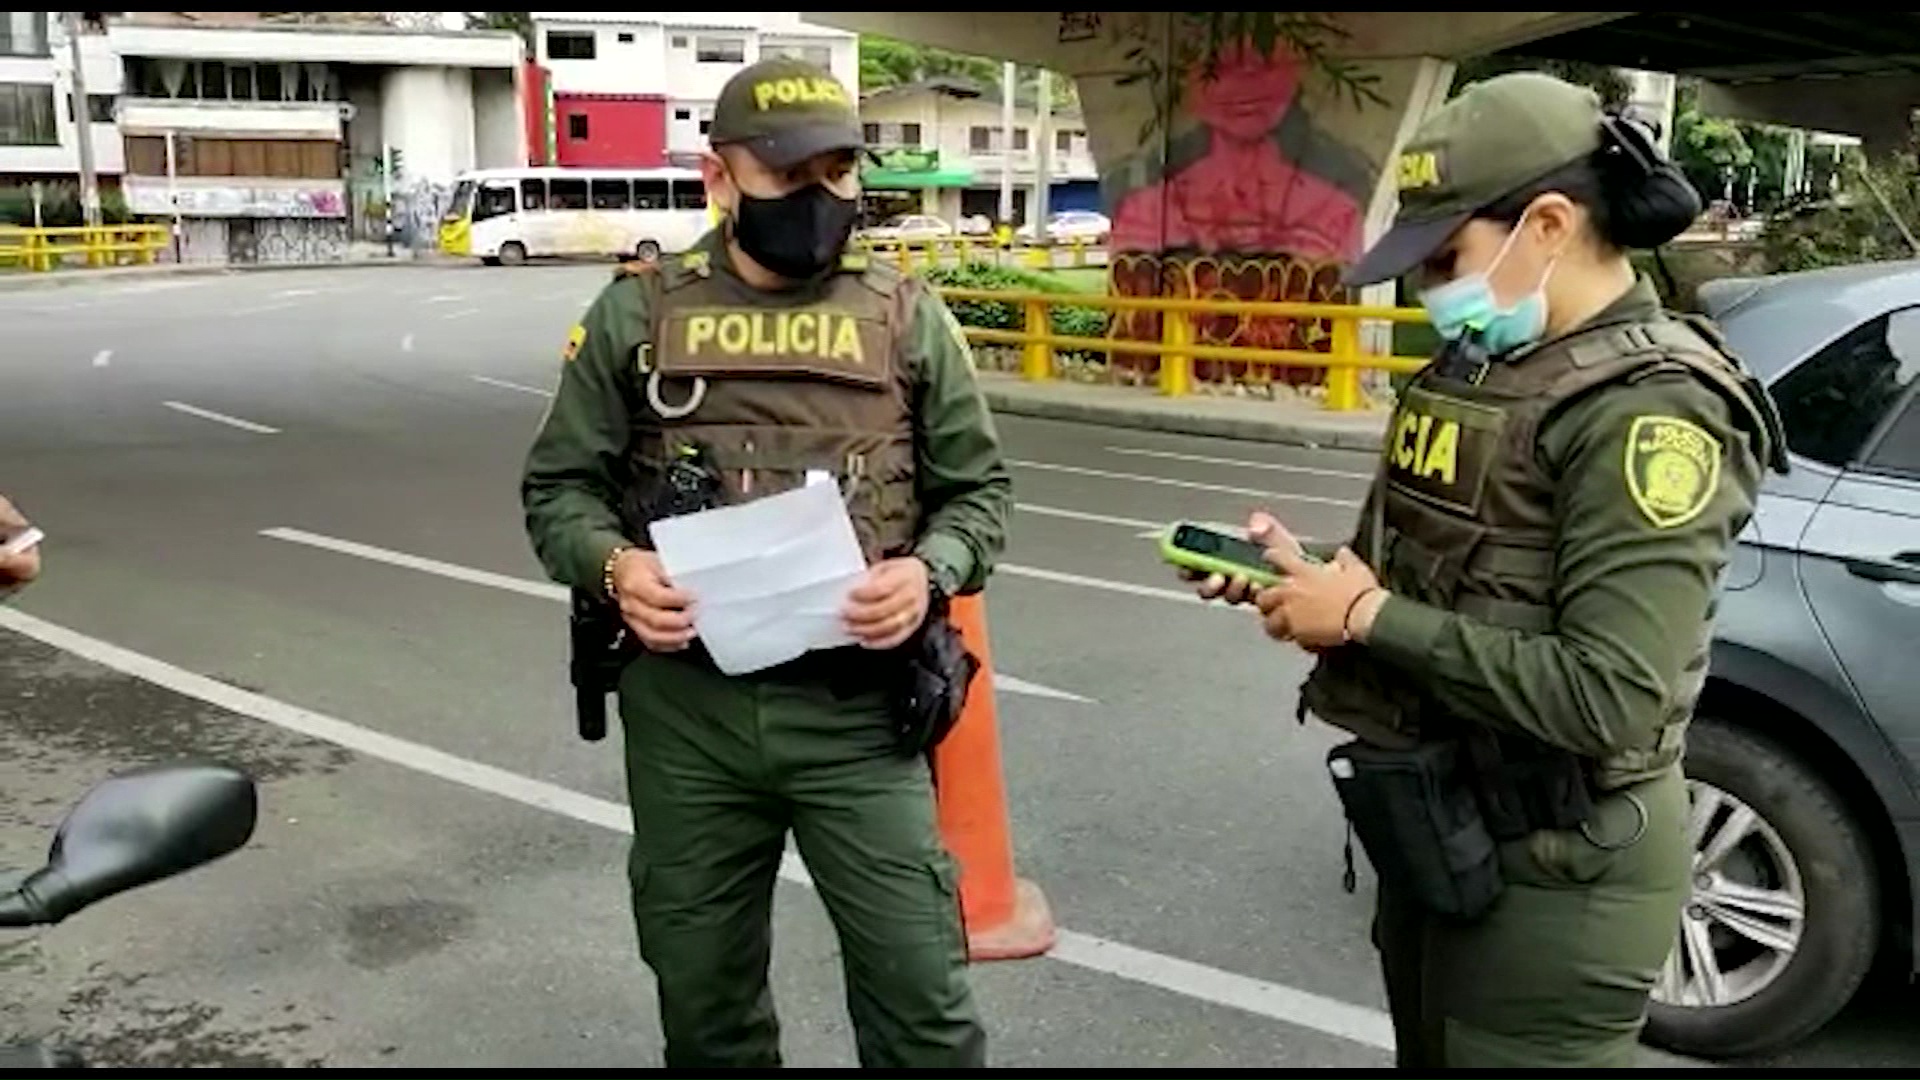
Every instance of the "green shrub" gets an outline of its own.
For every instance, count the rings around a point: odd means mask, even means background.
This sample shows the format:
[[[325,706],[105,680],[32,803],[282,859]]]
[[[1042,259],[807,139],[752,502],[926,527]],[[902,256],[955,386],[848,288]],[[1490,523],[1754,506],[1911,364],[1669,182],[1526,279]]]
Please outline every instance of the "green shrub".
[[[984,263],[969,263],[950,267],[944,266],[925,271],[923,276],[936,287],[1074,295],[1079,292],[1046,273]],[[1024,328],[1024,313],[1020,306],[995,301],[953,300],[948,305],[963,325],[994,329],[1016,330]],[[1054,334],[1098,338],[1107,334],[1110,313],[1104,309],[1081,305],[1057,305],[1052,308],[1051,329]]]

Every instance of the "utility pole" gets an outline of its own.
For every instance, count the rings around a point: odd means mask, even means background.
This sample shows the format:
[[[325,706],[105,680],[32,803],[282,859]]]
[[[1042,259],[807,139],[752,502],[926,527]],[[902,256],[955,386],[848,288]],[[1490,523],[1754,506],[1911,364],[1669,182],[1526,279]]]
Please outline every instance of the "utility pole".
[[[1015,92],[1017,80],[1017,65],[1010,60],[1003,64],[1002,79],[1002,117],[1000,138],[1002,169],[1000,192],[999,214],[1000,222],[1011,228],[1014,214],[1012,159],[1013,134],[1015,119]]]
[[[84,75],[80,37],[80,21],[78,12],[62,12],[61,16],[71,54],[70,99],[77,142],[83,212],[86,226],[97,227],[101,224],[101,211],[95,166],[91,119]]]
[[[1034,225],[1034,242],[1044,245],[1048,242],[1049,201],[1051,177],[1052,139],[1051,72],[1045,68],[1039,68],[1036,81],[1036,122],[1033,136],[1036,142],[1034,153],[1035,169],[1034,188],[1029,200],[1029,219]]]

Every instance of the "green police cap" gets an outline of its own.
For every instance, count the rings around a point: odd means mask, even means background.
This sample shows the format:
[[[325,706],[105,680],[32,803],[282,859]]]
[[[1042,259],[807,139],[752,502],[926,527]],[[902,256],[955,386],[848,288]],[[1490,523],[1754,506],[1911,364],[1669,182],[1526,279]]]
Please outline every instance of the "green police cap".
[[[739,144],[772,169],[785,170],[821,153],[863,148],[864,142],[855,102],[843,84],[824,68],[792,58],[777,58],[760,61],[736,73],[721,90],[709,130],[709,140],[715,146]]]
[[[1393,171],[1401,202],[1392,227],[1342,277],[1348,285],[1365,285],[1401,277],[1429,258],[1476,212],[1560,169],[1596,152],[1602,145],[1602,105],[1594,91],[1544,74],[1521,71],[1475,83],[1423,122],[1396,160]]]

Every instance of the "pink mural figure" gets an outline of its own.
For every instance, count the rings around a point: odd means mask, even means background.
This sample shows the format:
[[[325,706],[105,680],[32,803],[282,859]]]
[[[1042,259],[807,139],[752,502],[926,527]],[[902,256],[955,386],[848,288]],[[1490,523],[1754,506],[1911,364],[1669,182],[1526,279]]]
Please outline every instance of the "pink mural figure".
[[[1307,66],[1282,44],[1265,56],[1248,40],[1222,47],[1210,78],[1201,64],[1184,75],[1184,107],[1201,128],[1170,139],[1160,177],[1115,198],[1110,281],[1114,294],[1222,299],[1339,302],[1349,298],[1338,282],[1339,266],[1357,256],[1361,247],[1364,193],[1370,189],[1372,172],[1350,150],[1314,130],[1297,99]],[[1326,328],[1303,320],[1217,316],[1196,318],[1196,339],[1204,343],[1301,350],[1325,350]],[[1271,375],[1289,383],[1319,382],[1321,369],[1308,367],[1248,371],[1248,364],[1203,362],[1195,365],[1201,378]],[[1162,330],[1157,312],[1118,315],[1109,336],[1123,340],[1158,339]],[[1153,362],[1144,356],[1115,356],[1132,367]]]

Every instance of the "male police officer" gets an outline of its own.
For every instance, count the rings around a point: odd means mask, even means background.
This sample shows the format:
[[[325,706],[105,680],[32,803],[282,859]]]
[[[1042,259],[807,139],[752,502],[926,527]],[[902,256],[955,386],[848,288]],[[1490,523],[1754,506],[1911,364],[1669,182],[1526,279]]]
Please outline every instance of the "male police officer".
[[[842,255],[858,210],[861,131],[850,94],[824,69],[779,58],[737,73],[718,98],[702,174],[724,221],[686,255],[622,269],[571,334],[555,403],[529,455],[523,486],[529,533],[544,565],[556,580],[610,596],[645,649],[620,679],[634,833],[629,873],[642,955],[657,975],[669,1067],[778,1065],[778,1029],[767,984],[772,890],[790,828],[838,933],[860,1061],[874,1067],[981,1067],[986,1047],[967,980],[954,865],[939,842],[926,760],[896,751],[882,684],[899,648],[944,596],[980,589],[1002,545],[1011,487],[958,324],[925,283]],[[690,598],[666,579],[645,532],[650,486],[690,455],[710,466],[725,501],[738,502],[798,485],[812,469],[835,474],[872,567],[851,597],[844,619],[862,647],[818,652],[766,672],[733,678],[717,672],[694,636]]]

